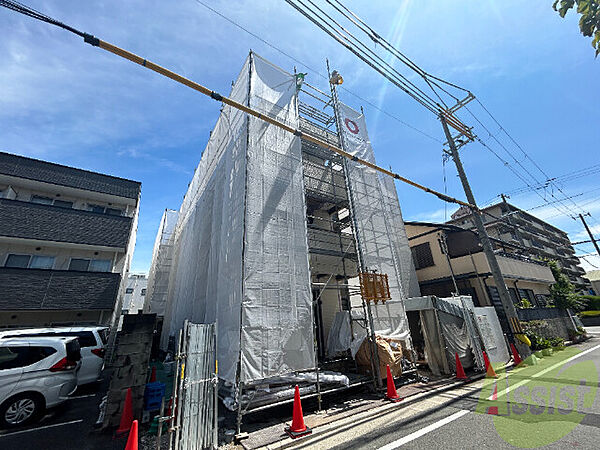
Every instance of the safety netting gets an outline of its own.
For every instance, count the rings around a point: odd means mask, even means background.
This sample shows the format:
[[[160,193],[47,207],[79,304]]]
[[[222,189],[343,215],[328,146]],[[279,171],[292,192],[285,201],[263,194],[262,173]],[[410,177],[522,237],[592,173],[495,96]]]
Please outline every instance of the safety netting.
[[[313,326],[300,138],[224,104],[222,111],[184,198],[174,236],[173,262],[169,284],[169,300],[165,318],[171,335],[181,328],[185,319],[200,323],[218,322],[219,377],[230,382],[238,380],[245,382],[267,378],[314,367]],[[297,78],[251,53],[232,88],[230,98],[297,128]]]
[[[402,299],[421,295],[395,186],[393,179],[353,160],[346,160],[346,170],[357,241],[363,270],[375,270],[388,275],[390,294],[394,303],[387,302],[373,309],[374,320],[381,325],[381,335],[402,339],[409,338],[409,328],[403,308]],[[375,164],[374,152],[369,139],[364,115],[340,102],[338,110],[342,142],[345,151],[359,158]]]
[[[152,261],[149,273],[146,297],[148,304],[144,305],[145,310],[158,316],[164,316],[168,295],[169,277],[171,268],[173,252],[173,235],[177,222],[178,213],[174,210],[166,209],[163,214],[153,248]]]

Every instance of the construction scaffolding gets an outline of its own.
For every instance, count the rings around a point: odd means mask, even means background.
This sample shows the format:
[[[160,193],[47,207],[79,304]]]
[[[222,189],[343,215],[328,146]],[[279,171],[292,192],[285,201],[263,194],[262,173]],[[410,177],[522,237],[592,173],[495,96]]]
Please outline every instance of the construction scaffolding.
[[[149,272],[147,290],[145,300],[144,311],[154,313],[158,316],[164,316],[168,295],[169,277],[171,269],[173,249],[173,235],[177,222],[178,211],[167,209],[163,213],[153,249],[151,268]]]
[[[367,136],[358,143],[339,135],[339,121],[353,120],[366,131],[362,114],[350,119],[350,108],[338,104],[336,98],[304,82],[304,74],[288,74],[252,52],[232,88],[231,99],[301,131],[301,137],[225,104],[191,182],[178,215],[176,227],[168,240],[172,253],[162,345],[166,350],[169,335],[180,328],[186,319],[198,323],[219,323],[218,352],[222,396],[227,407],[238,410],[239,419],[246,409],[292,398],[291,383],[304,382],[304,393],[319,395],[325,390],[344,388],[355,383],[370,383],[379,377],[375,361],[367,376],[358,374],[353,350],[367,338],[379,337],[403,340],[410,350],[410,333],[401,300],[420,294],[394,184],[385,182],[377,173],[303,137],[307,135],[375,162]],[[368,270],[388,275],[391,298],[397,301],[393,312],[383,304],[371,310],[360,295],[359,273]]]

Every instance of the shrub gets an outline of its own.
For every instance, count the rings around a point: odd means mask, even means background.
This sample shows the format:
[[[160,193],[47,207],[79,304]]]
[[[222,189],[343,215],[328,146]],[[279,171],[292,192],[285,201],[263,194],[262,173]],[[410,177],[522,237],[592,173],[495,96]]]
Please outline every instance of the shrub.
[[[581,303],[582,303],[583,307],[583,309],[587,311],[596,310],[600,310],[600,296],[585,295],[583,296],[579,296],[578,298]]]

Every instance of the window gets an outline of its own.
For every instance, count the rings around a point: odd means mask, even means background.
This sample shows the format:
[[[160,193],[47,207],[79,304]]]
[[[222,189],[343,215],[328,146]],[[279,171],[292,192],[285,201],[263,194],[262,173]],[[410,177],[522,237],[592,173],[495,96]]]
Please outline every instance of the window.
[[[45,269],[52,269],[54,264],[55,256],[27,255],[23,255],[9,254],[7,259],[5,263],[5,267],[22,268]]]
[[[426,267],[435,266],[429,242],[425,242],[425,243],[417,245],[411,248],[412,254],[416,269],[420,269]]]
[[[54,200],[54,206],[56,206],[64,208],[72,208],[73,206],[73,202],[71,201],[58,200]]]
[[[72,258],[69,265],[69,270],[74,271],[87,271],[90,263],[90,259],[86,259]]]
[[[55,256],[47,256],[33,255],[31,259],[29,266],[30,268],[41,269],[52,269],[54,264]]]
[[[41,196],[37,195],[32,195],[31,198],[31,202],[34,203],[40,204],[51,205],[53,204],[53,199],[50,197]]]
[[[145,296],[146,294],[146,290],[144,287],[141,291],[141,296]]]
[[[100,205],[92,204],[88,204],[88,209],[93,212],[111,215],[121,216],[123,214],[123,210],[116,208],[107,207]]]
[[[91,204],[88,204],[88,209],[93,212],[100,213],[104,213],[105,207],[103,206]]]
[[[50,347],[36,346],[14,346],[10,347],[0,347],[0,370],[3,370],[28,366],[40,361],[56,352],[54,348]]]
[[[101,260],[97,259],[99,260],[91,260],[89,266],[89,271],[98,272],[110,272],[111,270],[111,261],[109,260]]]
[[[20,268],[27,268],[31,257],[30,255],[23,255],[9,254],[5,263],[5,267]]]
[[[31,195],[31,202],[39,204],[52,205],[64,208],[73,208],[73,202],[69,201],[54,199],[50,197],[35,195]]]
[[[548,305],[548,296],[547,296],[543,294],[535,294],[535,297],[539,306],[542,307],[547,307]]]
[[[133,288],[126,288],[125,294],[133,294],[134,290]]]
[[[123,212],[122,210],[115,208],[109,208],[107,207],[105,211],[106,214],[110,215],[121,216]]]
[[[97,259],[72,258],[69,266],[69,270],[76,271],[106,272],[111,272],[111,260]]]

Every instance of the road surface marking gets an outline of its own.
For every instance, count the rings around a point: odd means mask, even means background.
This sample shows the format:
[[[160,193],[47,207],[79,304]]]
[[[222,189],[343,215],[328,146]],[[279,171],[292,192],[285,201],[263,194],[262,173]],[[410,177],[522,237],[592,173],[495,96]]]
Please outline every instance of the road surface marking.
[[[98,394],[85,394],[87,395],[71,396],[67,398],[70,399],[80,399],[84,398],[93,397],[97,395]]]
[[[589,353],[600,348],[600,344],[571,357],[564,361],[559,362],[531,376],[531,378],[526,380],[521,381],[505,389],[497,394],[497,398],[501,397],[505,395],[509,392],[532,381],[532,379],[540,377],[545,374],[555,369],[572,361]],[[492,400],[493,393],[487,400]]]
[[[439,421],[429,425],[419,430],[404,437],[379,448],[379,450],[392,450],[400,447],[405,444],[414,440],[420,437],[445,425],[469,413],[469,410],[459,410],[459,411]]]
[[[49,428],[57,427],[59,426],[71,424],[83,422],[83,419],[78,419],[80,420],[75,420],[67,422],[55,424],[48,425],[24,430],[17,431],[4,434],[0,434],[0,438],[19,434],[36,431]]]

